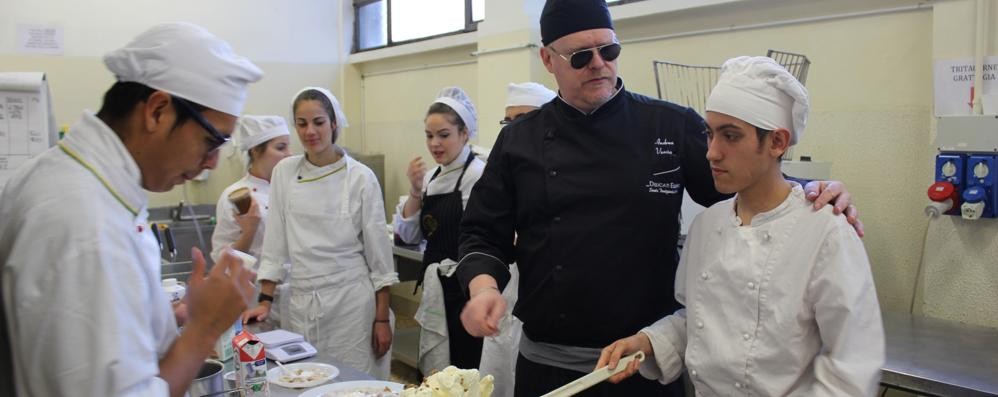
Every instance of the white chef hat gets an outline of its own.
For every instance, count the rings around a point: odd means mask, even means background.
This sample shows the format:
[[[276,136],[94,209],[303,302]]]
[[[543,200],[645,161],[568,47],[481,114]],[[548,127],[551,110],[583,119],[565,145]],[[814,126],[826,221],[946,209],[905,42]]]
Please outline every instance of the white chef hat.
[[[542,85],[534,82],[525,82],[523,83],[509,83],[507,90],[507,98],[505,106],[509,107],[514,106],[526,106],[539,107],[546,103],[551,101],[557,94],[553,91]]]
[[[796,145],[804,131],[809,108],[808,92],[802,84],[782,66],[771,58],[742,56],[728,60],[723,64],[718,82],[708,98],[705,109],[738,118],[754,126],[769,130],[784,128],[791,132],[790,145]]]
[[[294,101],[304,92],[311,90],[317,91],[325,96],[331,104],[333,108],[336,125],[336,129],[334,131],[336,134],[337,140],[342,138],[342,129],[349,126],[348,122],[340,104],[336,97],[327,89],[320,87],[310,86],[302,89],[297,93],[295,95],[292,101],[292,112],[291,117],[294,121]]]
[[[238,134],[239,146],[241,151],[247,151],[276,137],[290,135],[287,123],[283,117],[277,116],[267,116],[245,115],[239,119]]]
[[[476,137],[478,129],[476,109],[469,96],[459,87],[445,87],[439,93],[433,103],[441,103],[446,105],[453,109],[460,117],[468,129],[469,139]]]
[[[141,34],[124,47],[104,55],[104,63],[120,82],[137,82],[158,90],[164,91],[215,110],[236,116],[241,114],[247,94],[248,84],[262,79],[263,72],[249,60],[234,53],[228,43],[199,26],[188,23],[168,23],[155,26]]]

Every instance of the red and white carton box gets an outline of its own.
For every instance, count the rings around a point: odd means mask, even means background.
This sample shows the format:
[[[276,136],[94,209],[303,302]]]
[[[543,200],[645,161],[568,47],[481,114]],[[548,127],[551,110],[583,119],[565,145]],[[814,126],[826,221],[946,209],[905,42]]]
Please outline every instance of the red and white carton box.
[[[233,338],[232,342],[235,353],[236,375],[236,382],[237,388],[241,389],[242,396],[256,397],[260,396],[269,397],[269,387],[267,377],[267,364],[264,343],[253,334],[246,330],[242,330]]]

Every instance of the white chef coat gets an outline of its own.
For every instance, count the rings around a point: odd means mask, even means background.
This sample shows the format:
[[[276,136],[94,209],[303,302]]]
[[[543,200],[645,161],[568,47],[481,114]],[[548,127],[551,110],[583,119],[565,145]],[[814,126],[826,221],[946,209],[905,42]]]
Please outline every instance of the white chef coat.
[[[302,154],[283,159],[275,168],[272,177],[272,192],[258,280],[282,281],[283,263],[291,263],[290,278],[290,309],[281,319],[289,330],[303,334],[320,352],[327,352],[345,363],[381,379],[387,379],[391,353],[376,361],[371,344],[375,307],[375,291],[399,282],[392,257],[391,242],[386,233],[382,193],[374,173],[367,167],[346,155],[335,163],[321,167],[309,163]]]
[[[470,152],[470,146],[466,145],[451,164],[441,165],[426,172],[423,183],[425,194],[430,195],[447,194],[453,191]],[[403,201],[396,206],[396,211],[393,218],[394,231],[405,242],[411,244],[418,244],[424,239],[420,227],[420,210],[406,218],[402,216],[405,202]],[[466,206],[471,194],[473,186],[480,179],[486,163],[476,156],[472,161],[461,180],[462,207]],[[431,181],[431,179],[437,168],[441,169],[439,175]]]
[[[247,173],[243,178],[229,186],[224,190],[218,200],[216,207],[216,225],[212,237],[212,257],[215,262],[219,260],[223,249],[237,240],[241,233],[241,226],[236,222],[235,213],[235,207],[228,198],[229,194],[237,189],[245,187],[250,189],[251,195],[257,203],[260,213],[261,220],[247,253],[259,259],[261,251],[266,224],[265,220],[269,209],[270,182]]]
[[[116,134],[94,115],[86,112],[61,143],[18,168],[5,187],[0,205],[0,252],[6,324],[10,333],[17,395],[34,396],[167,396],[168,385],[159,375],[158,363],[178,334],[174,314],[161,285],[159,248],[148,226],[147,195],[142,188],[140,170]]]
[[[242,230],[235,217],[236,208],[228,198],[230,193],[237,189],[245,187],[249,189],[252,197],[257,202],[261,219],[247,253],[258,259],[254,270],[258,269],[266,226],[266,218],[269,210],[270,182],[247,173],[243,178],[229,186],[222,192],[216,206],[216,224],[212,237],[212,258],[215,262],[219,262],[223,250],[238,240]],[[287,299],[281,297],[286,294],[287,284],[279,284],[275,290],[272,308],[268,321],[277,326],[282,328],[281,313],[288,311]],[[290,268],[290,264],[285,264],[285,271]]]
[[[753,216],[750,226],[742,226],[734,211],[734,198],[717,203],[700,214],[692,224],[676,275],[676,299],[687,307],[642,330],[650,339],[656,356],[641,367],[642,375],[667,383],[679,376],[684,359],[697,395],[826,396],[874,396],[886,354],[881,316],[868,259],[861,241],[843,216],[834,215],[829,205],[815,212],[800,186],[795,183],[791,193],[776,209]]]

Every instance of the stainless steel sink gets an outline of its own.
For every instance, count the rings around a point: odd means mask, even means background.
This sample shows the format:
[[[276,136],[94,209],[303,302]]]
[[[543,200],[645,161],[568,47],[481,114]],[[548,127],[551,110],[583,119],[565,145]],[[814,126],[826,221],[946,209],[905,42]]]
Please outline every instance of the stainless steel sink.
[[[160,234],[161,248],[160,252],[162,263],[161,278],[174,278],[186,282],[192,269],[191,252],[191,247],[198,247],[203,251],[209,269],[213,263],[210,257],[211,248],[211,239],[214,229],[214,206],[202,205],[193,207],[194,213],[193,220],[187,207],[164,207],[150,209],[150,223],[156,223],[161,229],[166,228],[172,236],[175,249],[175,256],[169,249],[165,232]],[[199,228],[201,233],[201,238],[197,237]]]

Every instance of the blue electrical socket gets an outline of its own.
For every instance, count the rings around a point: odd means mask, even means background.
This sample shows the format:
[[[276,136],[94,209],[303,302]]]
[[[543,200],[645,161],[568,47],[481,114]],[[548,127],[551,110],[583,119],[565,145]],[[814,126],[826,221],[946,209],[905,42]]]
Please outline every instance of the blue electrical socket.
[[[960,192],[963,185],[965,156],[956,154],[940,154],[936,156],[935,180],[939,182],[951,182]]]
[[[977,186],[981,187],[984,191],[985,208],[982,217],[995,218],[998,214],[998,191],[995,187],[998,181],[998,171],[995,167],[998,162],[998,157],[992,156],[970,155],[967,159],[965,165],[965,180],[967,189]]]

